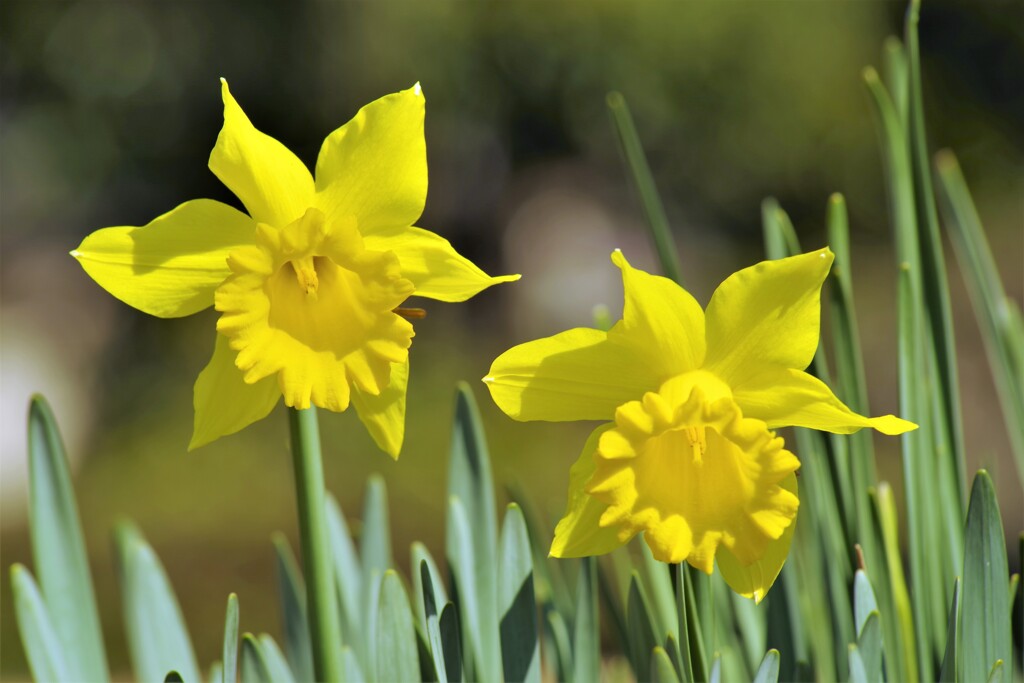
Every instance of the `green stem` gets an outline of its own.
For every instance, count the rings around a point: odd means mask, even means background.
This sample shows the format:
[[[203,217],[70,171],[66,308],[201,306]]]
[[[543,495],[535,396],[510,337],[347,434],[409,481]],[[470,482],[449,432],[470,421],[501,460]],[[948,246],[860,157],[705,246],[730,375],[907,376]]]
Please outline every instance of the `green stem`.
[[[318,681],[341,681],[341,638],[333,575],[332,558],[326,524],[324,479],[316,407],[303,410],[289,409],[289,417],[302,553],[315,675]]]

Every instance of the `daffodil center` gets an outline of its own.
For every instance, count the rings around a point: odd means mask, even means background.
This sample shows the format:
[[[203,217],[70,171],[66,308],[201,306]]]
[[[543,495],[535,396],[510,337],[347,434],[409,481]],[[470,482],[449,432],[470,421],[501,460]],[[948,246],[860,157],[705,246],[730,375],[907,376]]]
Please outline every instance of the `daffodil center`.
[[[294,259],[289,262],[295,272],[300,287],[311,300],[316,300],[319,283],[316,260],[323,258],[308,255],[297,259]]]

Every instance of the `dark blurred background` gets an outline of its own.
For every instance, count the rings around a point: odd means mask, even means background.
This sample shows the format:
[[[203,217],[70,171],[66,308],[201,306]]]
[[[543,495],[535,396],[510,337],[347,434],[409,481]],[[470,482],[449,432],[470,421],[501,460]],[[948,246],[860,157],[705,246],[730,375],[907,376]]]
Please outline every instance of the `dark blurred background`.
[[[791,215],[807,248],[822,246],[825,202],[833,190],[845,193],[851,213],[855,284],[875,413],[896,412],[893,260],[879,148],[860,70],[879,61],[884,38],[902,31],[904,4],[787,2],[613,3],[339,2],[330,4],[187,2],[3,2],[0,6],[0,218],[2,222],[2,434],[2,600],[0,676],[10,681],[28,676],[11,612],[7,567],[30,560],[25,509],[24,417],[29,394],[40,390],[50,399],[67,438],[113,670],[122,678],[129,672],[111,563],[110,529],[120,516],[137,520],[167,567],[204,666],[217,656],[226,594],[240,593],[243,630],[278,633],[270,534],[281,529],[297,544],[284,412],[191,454],[192,383],[213,349],[213,312],[179,320],[154,319],[118,303],[90,280],[68,254],[90,231],[109,225],[141,225],[188,199],[205,196],[238,205],[205,166],[221,123],[220,75],[253,121],[312,165],[323,138],[370,100],[421,81],[426,94],[430,192],[421,225],[439,233],[491,274],[523,273],[522,282],[495,288],[460,306],[429,302],[413,347],[406,444],[398,464],[376,450],[353,414],[322,414],[328,483],[357,529],[366,475],[380,471],[389,486],[396,557],[404,568],[411,540],[422,539],[441,558],[446,460],[454,381],[466,378],[476,391],[491,441],[498,487],[518,481],[553,519],[562,511],[568,474],[591,424],[515,424],[496,410],[479,381],[496,355],[513,344],[589,322],[596,304],[621,312],[621,285],[607,255],[618,246],[641,268],[655,264],[605,110],[605,93],[620,89],[631,106],[682,253],[685,283],[703,304],[724,276],[761,258],[760,202],[773,194]],[[961,157],[1009,293],[1021,301],[1024,257],[1024,87],[1024,3],[925,1],[920,28],[928,132],[934,148],[949,146]],[[995,471],[1008,534],[1016,535],[1024,509],[983,350],[955,262],[950,257],[970,464]],[[880,470],[899,483],[898,440],[879,439]]]

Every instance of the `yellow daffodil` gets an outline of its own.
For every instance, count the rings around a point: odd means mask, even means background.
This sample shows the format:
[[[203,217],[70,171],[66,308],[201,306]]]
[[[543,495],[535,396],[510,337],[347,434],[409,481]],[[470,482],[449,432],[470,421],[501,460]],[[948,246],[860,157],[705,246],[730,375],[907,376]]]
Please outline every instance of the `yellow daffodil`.
[[[567,512],[556,528],[551,554],[559,558],[608,553],[641,532],[656,559],[677,564],[684,561],[710,575],[716,559],[722,576],[736,592],[760,601],[776,578],[789,552],[798,506],[796,471],[800,463],[771,429],[791,425],[847,434],[868,426],[893,436],[916,426],[895,416],[868,418],[850,411],[823,382],[804,372],[819,345],[820,289],[834,257],[827,249],[757,265],[733,274],[718,287],[704,312],[693,297],[673,281],[632,268],[620,251],[612,253],[612,262],[621,269],[625,294],[623,319],[607,332],[582,327],[514,347],[497,358],[484,379],[497,406],[516,420],[605,420],[592,434],[571,470]]]
[[[428,188],[424,128],[425,99],[419,86],[375,100],[323,141],[314,175],[284,145],[254,128],[222,80],[224,123],[209,160],[209,168],[236,195],[248,213],[209,199],[190,200],[142,227],[110,227],[91,233],[73,253],[88,274],[115,297],[149,314],[166,318],[189,315],[213,305],[220,314],[213,357],[195,382],[193,448],[239,430],[267,415],[283,395],[286,405],[301,409],[314,405],[340,412],[352,404],[380,448],[396,458],[403,442],[408,353],[414,328],[397,307],[412,294],[448,302],[462,301],[496,283],[514,280],[519,276],[490,277],[458,253],[441,236],[413,226],[422,213]]]

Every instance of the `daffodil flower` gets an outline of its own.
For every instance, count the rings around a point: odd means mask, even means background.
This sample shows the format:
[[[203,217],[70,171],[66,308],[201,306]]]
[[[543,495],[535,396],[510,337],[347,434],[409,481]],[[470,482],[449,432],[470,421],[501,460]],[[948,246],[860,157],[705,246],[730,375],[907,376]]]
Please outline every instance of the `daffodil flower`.
[[[799,502],[795,472],[801,464],[772,429],[791,425],[847,434],[868,426],[891,436],[917,427],[895,416],[868,418],[852,412],[819,380],[804,371],[818,348],[821,288],[834,256],[829,249],[764,263],[734,273],[716,289],[705,312],[691,295],[672,281],[631,267],[620,251],[612,253],[612,262],[621,269],[625,294],[623,318],[607,332],[582,327],[514,347],[497,358],[484,379],[496,404],[514,420],[602,420],[570,471],[568,510],[556,529],[550,553],[559,558],[609,553],[641,532],[654,557],[668,563],[687,563],[710,575],[716,560],[722,576],[735,591],[760,602],[776,578],[789,552]]]
[[[220,313],[213,356],[196,381],[194,391],[195,423],[190,449],[235,432],[266,416],[280,400],[299,410],[312,405],[343,412],[351,403],[381,449],[397,458],[403,439],[412,324],[395,309],[410,295],[450,302],[462,301],[496,283],[514,280],[519,276],[491,277],[456,252],[444,238],[413,225],[422,213],[428,188],[424,129],[425,100],[419,85],[370,103],[323,141],[314,175],[282,143],[254,128],[222,79],[224,123],[209,160],[209,168],[236,195],[248,213],[209,199],[190,200],[142,227],[111,227],[92,232],[72,254],[94,280],[117,298],[149,314],[169,318],[190,315],[213,305]]]

